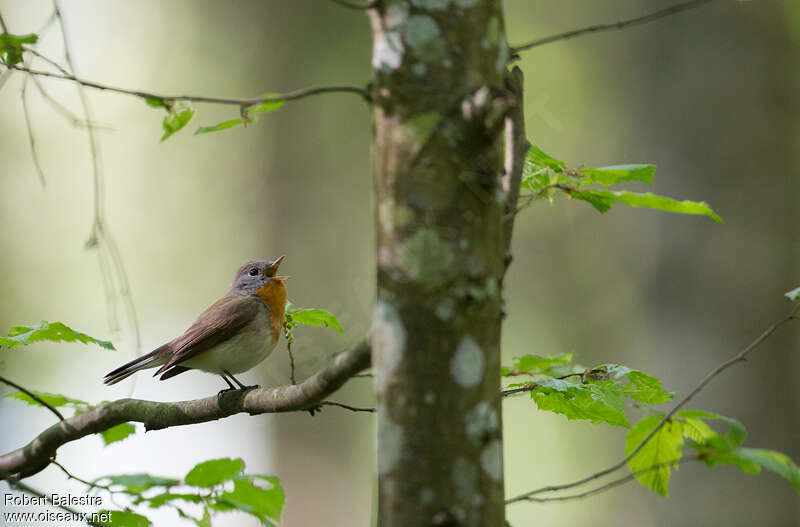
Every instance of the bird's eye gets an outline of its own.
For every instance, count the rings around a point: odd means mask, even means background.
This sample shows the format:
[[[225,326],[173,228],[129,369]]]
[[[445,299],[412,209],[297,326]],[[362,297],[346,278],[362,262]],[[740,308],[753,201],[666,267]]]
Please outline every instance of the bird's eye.
[[[249,273],[250,276],[256,276],[260,273],[259,272],[257,268],[254,268],[250,270]]]

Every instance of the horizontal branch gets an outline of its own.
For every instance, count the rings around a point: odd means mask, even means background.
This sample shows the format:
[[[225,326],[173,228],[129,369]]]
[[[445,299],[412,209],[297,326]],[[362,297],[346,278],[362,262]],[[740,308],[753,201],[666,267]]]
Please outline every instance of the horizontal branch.
[[[672,15],[699,7],[714,0],[690,0],[683,3],[674,5],[670,7],[642,16],[609,24],[603,24],[590,26],[579,29],[553,35],[535,40],[529,42],[512,48],[512,57],[519,52],[527,50],[547,44],[559,41],[566,40],[587,34],[619,30],[634,26],[651,22]]]
[[[58,448],[67,443],[126,422],[139,422],[144,424],[147,432],[177,426],[207,422],[242,413],[253,415],[304,410],[316,407],[326,397],[337,390],[355,374],[370,366],[370,348],[365,340],[351,350],[338,354],[331,364],[300,384],[273,388],[261,388],[244,391],[235,391],[201,399],[177,402],[157,402],[133,399],[122,399],[105,404],[89,412],[69,418],[45,430],[26,446],[10,453],[0,456],[0,479],[28,477],[44,469],[55,455]]]
[[[199,103],[209,103],[247,107],[262,103],[295,100],[325,93],[351,93],[359,95],[365,100],[370,101],[370,94],[365,88],[345,85],[335,86],[325,86],[305,88],[268,97],[240,98],[226,98],[186,95],[167,95],[137,90],[126,89],[80,78],[71,74],[37,70],[16,64],[14,65],[5,65],[6,67],[40,77],[45,77],[71,81],[83,86],[100,90],[129,95],[145,99],[155,99],[163,101],[189,101]]]
[[[605,469],[583,478],[570,483],[544,487],[525,493],[510,499],[505,503],[513,503],[523,501],[533,501],[532,497],[543,493],[560,491],[580,486],[612,473],[624,467],[662,428],[667,422],[712,380],[726,369],[735,364],[746,361],[747,356],[758,347],[779,328],[787,322],[800,319],[797,314],[800,310],[800,303],[798,303],[787,316],[771,325],[746,347],[733,357],[722,363],[708,373],[695,387],[690,393],[683,398],[672,408],[640,443],[630,453],[617,463]]]

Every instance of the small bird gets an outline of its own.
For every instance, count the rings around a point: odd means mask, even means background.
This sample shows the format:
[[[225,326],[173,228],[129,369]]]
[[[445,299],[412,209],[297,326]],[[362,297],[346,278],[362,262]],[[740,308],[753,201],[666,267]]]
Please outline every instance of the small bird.
[[[247,371],[263,361],[274,349],[286,320],[284,314],[287,297],[285,284],[286,276],[276,276],[278,267],[286,256],[281,256],[273,261],[260,260],[247,263],[239,268],[228,293],[202,313],[182,335],[152,351],[108,373],[104,378],[105,385],[113,385],[140,370],[159,367],[154,376],[161,375],[160,380],[165,380],[191,369],[195,369],[220,375],[230,387],[219,393],[237,389],[231,380],[242,390],[257,386],[245,386],[232,375]]]

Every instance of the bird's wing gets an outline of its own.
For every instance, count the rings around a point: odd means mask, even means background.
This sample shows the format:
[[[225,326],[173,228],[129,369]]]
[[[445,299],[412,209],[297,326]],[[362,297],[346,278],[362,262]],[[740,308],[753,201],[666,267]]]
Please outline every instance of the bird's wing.
[[[172,348],[172,358],[157,371],[154,376],[158,375],[170,368],[207,350],[232,337],[255,318],[260,309],[264,309],[265,305],[259,298],[252,296],[226,296],[218,301],[201,314],[189,328],[182,335],[171,342]]]

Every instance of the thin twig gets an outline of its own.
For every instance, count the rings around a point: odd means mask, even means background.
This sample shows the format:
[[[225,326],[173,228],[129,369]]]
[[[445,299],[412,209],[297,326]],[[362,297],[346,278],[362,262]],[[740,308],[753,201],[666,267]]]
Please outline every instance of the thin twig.
[[[364,4],[359,4],[347,1],[348,0],[330,0],[333,2],[343,7],[356,10],[366,10],[374,8],[379,5],[379,0],[373,0]]]
[[[375,374],[371,373],[363,373],[361,374],[357,374],[352,377],[363,378],[373,378]]]
[[[111,493],[117,492],[109,487],[109,486],[89,481],[74,475],[62,465],[54,459],[50,459],[50,464],[54,465],[60,469],[69,479],[74,480],[86,485],[90,488],[97,488],[105,490]]]
[[[33,75],[71,81],[86,87],[139,97],[145,99],[153,99],[165,101],[187,101],[199,103],[209,103],[249,107],[261,103],[295,100],[326,93],[354,93],[369,101],[370,96],[367,90],[361,87],[346,85],[325,86],[304,88],[268,97],[242,98],[224,98],[188,95],[166,95],[143,91],[121,88],[83,79],[71,74],[64,74],[26,68],[18,65],[6,65],[14,70],[23,71]]]
[[[94,241],[98,249],[98,258],[105,289],[110,321],[116,322],[116,308],[114,297],[120,298],[127,312],[128,321],[134,333],[136,356],[141,355],[141,337],[136,307],[133,299],[123,258],[114,238],[108,231],[104,212],[105,196],[100,146],[97,139],[87,95],[82,84],[78,82],[78,92],[82,107],[86,125],[92,162],[93,186],[93,206],[94,218],[90,239]],[[59,24],[61,31],[66,69],[62,67],[55,61],[38,54],[36,54],[58,69],[62,75],[75,77],[76,70],[72,57],[67,30],[58,0],[53,0],[54,15]],[[136,380],[129,387],[129,396],[134,392]]]
[[[295,363],[293,353],[291,347],[291,341],[288,341],[287,345],[288,353],[290,361],[290,381],[292,385],[296,384],[295,371]]]
[[[31,495],[44,499],[53,506],[76,516],[87,518],[87,516],[82,512],[62,504],[54,505],[48,495],[22,482],[16,478],[10,478],[8,479],[10,487],[14,488]],[[86,523],[91,526],[101,527],[105,527],[105,524],[94,522],[87,519]]]
[[[57,416],[60,421],[64,421],[65,417],[54,407],[42,399],[32,392],[10,380],[4,377],[0,376],[0,382],[1,382],[14,388],[25,394],[38,403],[50,410],[53,414]]]
[[[375,408],[360,407],[356,407],[348,405],[341,403],[330,401],[322,401],[319,406],[335,406],[339,407],[355,412],[368,412],[373,413],[376,411]]]
[[[44,173],[40,163],[36,142],[32,126],[27,96],[27,86],[28,76],[25,76],[22,83],[21,90],[21,100],[26,127],[32,159],[41,185],[44,187],[46,186],[46,181]]]
[[[519,497],[508,501],[507,504],[513,503],[519,501],[530,501],[539,503],[558,502],[577,500],[607,491],[634,480],[639,475],[668,466],[701,460],[700,454],[692,456],[684,457],[678,460],[660,463],[632,473],[626,476],[612,481],[596,488],[576,494],[561,496],[542,498],[538,498],[534,496]]]
[[[8,31],[7,26],[1,13],[0,14],[0,28],[4,34],[9,32]]]
[[[86,121],[80,118],[46,91],[44,87],[38,78],[34,76],[25,76],[33,82],[43,99],[49,103],[57,113],[61,114],[70,124],[76,127],[85,127],[90,125]],[[111,131],[115,129],[109,125],[96,123],[90,123],[95,129],[100,130]]]
[[[640,452],[644,447],[661,429],[667,422],[714,378],[732,365],[746,360],[747,355],[753,351],[779,328],[786,323],[792,320],[798,320],[799,302],[786,317],[772,324],[753,341],[735,356],[719,365],[708,373],[687,396],[682,399],[674,406],[639,444],[639,445],[620,461],[609,467],[584,478],[570,483],[545,487],[528,492],[511,499],[508,503],[522,501],[541,493],[558,491],[576,487],[600,478],[625,466],[627,462]]]
[[[699,7],[705,4],[709,3],[714,0],[690,0],[683,3],[679,4],[642,16],[609,24],[603,24],[590,26],[579,29],[553,35],[532,41],[512,48],[512,60],[519,57],[514,57],[517,53],[536,47],[559,41],[566,40],[590,33],[595,33],[619,30],[634,26],[651,22],[668,16]]]

